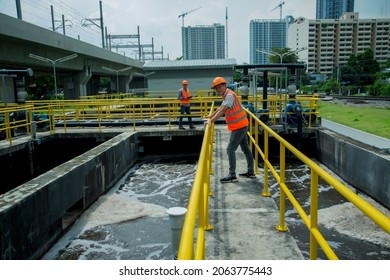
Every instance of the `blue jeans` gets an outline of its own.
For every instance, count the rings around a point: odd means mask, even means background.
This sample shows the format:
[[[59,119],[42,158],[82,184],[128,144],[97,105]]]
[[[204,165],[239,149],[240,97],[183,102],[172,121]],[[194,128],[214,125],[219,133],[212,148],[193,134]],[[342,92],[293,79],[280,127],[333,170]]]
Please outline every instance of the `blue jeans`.
[[[186,106],[180,105],[180,112],[181,116],[179,118],[179,126],[182,126],[182,121],[184,113],[188,114],[189,115],[191,114],[191,110],[190,106]],[[193,124],[192,123],[192,117],[190,116],[188,116],[189,125]]]
[[[247,172],[254,173],[254,167],[253,156],[249,146],[247,135],[248,127],[245,127],[240,129],[232,131],[230,137],[229,143],[227,147],[227,152],[229,164],[229,175],[236,176],[236,155],[235,153],[239,145],[246,158],[247,164]]]

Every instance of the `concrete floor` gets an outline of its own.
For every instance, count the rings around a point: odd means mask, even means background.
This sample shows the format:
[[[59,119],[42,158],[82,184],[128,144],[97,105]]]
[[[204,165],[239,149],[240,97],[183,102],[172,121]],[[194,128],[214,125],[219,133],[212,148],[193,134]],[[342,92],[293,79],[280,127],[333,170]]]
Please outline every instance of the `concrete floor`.
[[[206,233],[206,259],[223,260],[300,260],[304,258],[290,232],[280,232],[276,230],[279,220],[279,211],[272,197],[262,197],[263,183],[263,174],[258,174],[256,179],[240,178],[238,182],[221,184],[218,180],[228,174],[228,162],[226,150],[229,139],[229,133],[226,127],[217,125],[215,131],[215,149],[214,174],[211,179],[211,190],[214,195],[209,198],[209,206],[210,214],[209,221],[214,229]],[[246,172],[246,160],[239,147],[236,153],[237,159],[237,173]]]

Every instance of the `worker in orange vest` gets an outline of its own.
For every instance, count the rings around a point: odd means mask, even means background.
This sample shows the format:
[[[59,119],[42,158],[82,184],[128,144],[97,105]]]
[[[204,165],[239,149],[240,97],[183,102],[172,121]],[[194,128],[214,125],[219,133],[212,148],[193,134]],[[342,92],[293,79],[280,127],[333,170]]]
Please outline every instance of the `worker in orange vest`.
[[[181,116],[179,118],[179,129],[185,129],[182,124],[182,120],[185,112],[188,116],[189,126],[190,129],[194,129],[197,128],[193,125],[192,120],[191,113],[190,100],[192,97],[188,88],[188,81],[184,80],[182,82],[182,87],[179,91],[177,95],[177,97],[180,102],[180,112]]]
[[[229,143],[227,147],[227,152],[229,164],[229,174],[220,180],[221,183],[237,182],[238,180],[236,176],[236,157],[235,153],[239,145],[246,158],[247,164],[247,172],[239,174],[239,176],[249,178],[256,178],[254,171],[254,165],[253,156],[249,146],[247,135],[249,121],[248,120],[247,115],[242,106],[235,92],[227,87],[227,81],[222,77],[217,77],[213,80],[212,87],[216,92],[217,94],[222,96],[223,101],[219,108],[210,115],[208,116],[207,125],[211,125],[222,116],[225,115],[225,119],[228,129],[231,133]]]

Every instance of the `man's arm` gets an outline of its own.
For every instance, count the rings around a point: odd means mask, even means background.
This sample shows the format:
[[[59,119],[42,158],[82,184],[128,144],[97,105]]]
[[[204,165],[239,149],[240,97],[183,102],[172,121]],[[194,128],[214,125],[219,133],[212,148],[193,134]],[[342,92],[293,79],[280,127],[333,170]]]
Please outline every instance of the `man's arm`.
[[[222,105],[214,112],[214,113],[208,116],[208,120],[207,120],[206,124],[210,125],[212,124],[225,114],[225,113],[229,108],[228,106]]]

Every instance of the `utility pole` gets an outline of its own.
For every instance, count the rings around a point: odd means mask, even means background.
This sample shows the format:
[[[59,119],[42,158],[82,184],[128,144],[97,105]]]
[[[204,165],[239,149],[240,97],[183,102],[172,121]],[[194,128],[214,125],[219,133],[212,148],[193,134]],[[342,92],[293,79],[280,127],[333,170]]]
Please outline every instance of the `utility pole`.
[[[226,18],[225,16],[226,22],[226,33],[225,37],[226,41],[225,43],[226,47],[226,58],[228,58],[228,9],[226,6]]]
[[[94,25],[101,29],[102,43],[102,47],[104,50],[105,46],[105,42],[104,37],[105,39],[104,33],[103,18],[102,5],[102,1],[99,1],[100,5],[100,18],[86,18],[80,21],[83,27],[91,25]],[[95,21],[100,21],[100,25],[96,24]]]
[[[22,13],[21,4],[20,0],[16,0],[17,17],[17,18],[21,20],[22,20]]]

